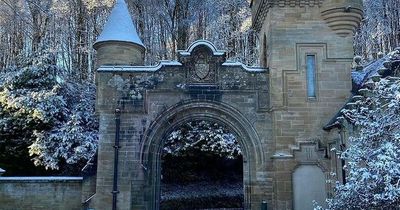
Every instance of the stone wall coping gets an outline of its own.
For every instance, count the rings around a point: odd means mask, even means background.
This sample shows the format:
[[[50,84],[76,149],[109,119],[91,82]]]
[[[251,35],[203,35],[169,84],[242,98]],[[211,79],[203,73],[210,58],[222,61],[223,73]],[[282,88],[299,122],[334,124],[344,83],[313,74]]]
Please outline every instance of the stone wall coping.
[[[177,66],[175,67],[182,66],[182,65],[183,64],[177,61],[160,61],[159,65],[153,66],[138,66],[112,65],[104,65],[100,67],[97,71],[100,72],[154,72],[159,71],[162,67],[171,66]],[[248,66],[240,62],[232,61],[227,61],[223,63],[222,62],[222,66],[229,67],[240,67],[246,71],[249,72],[266,72],[269,70],[268,69],[260,67]]]
[[[83,181],[83,177],[65,177],[59,176],[61,177],[51,176],[46,176],[41,177],[37,176],[38,177],[0,177],[0,182],[78,182]]]
[[[246,71],[251,72],[267,72],[267,69],[265,68],[259,67],[247,66],[244,64],[240,62],[231,61],[227,61],[223,63],[222,66],[228,66],[233,67],[237,66],[242,68]]]
[[[181,63],[177,61],[170,61],[162,60],[155,66],[134,66],[114,65],[104,65],[99,67],[97,71],[100,72],[155,72],[159,70],[163,67],[170,66],[182,66],[182,63]]]

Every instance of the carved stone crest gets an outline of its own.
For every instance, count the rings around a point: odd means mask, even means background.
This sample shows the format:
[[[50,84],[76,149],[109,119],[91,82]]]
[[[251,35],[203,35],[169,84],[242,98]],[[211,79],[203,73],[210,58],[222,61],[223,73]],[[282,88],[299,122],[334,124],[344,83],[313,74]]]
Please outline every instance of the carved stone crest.
[[[207,52],[207,51],[202,50],[197,51],[197,52],[193,58],[192,63],[190,69],[190,75],[189,77],[191,81],[189,82],[198,83],[214,83],[215,81],[215,63]]]
[[[205,79],[209,74],[210,72],[210,67],[208,63],[196,63],[195,66],[195,73],[199,78],[201,80]]]

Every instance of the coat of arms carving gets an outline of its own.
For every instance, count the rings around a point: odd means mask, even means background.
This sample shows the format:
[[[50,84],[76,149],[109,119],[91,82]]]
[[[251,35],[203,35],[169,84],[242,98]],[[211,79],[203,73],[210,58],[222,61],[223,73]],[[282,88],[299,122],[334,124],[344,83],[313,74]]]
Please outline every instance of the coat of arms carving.
[[[198,77],[201,80],[205,79],[209,74],[210,72],[210,68],[208,63],[196,63],[195,66],[195,73]]]
[[[194,58],[193,63],[190,72],[190,77],[192,81],[192,82],[199,83],[214,83],[215,81],[214,62],[211,62],[210,58],[205,52],[201,52],[196,56]]]

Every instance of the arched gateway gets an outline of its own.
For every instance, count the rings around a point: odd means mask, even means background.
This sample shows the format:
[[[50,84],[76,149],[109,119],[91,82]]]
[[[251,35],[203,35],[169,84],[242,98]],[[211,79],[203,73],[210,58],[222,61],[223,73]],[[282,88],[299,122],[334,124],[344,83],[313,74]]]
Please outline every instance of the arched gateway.
[[[252,182],[253,177],[256,177],[257,167],[262,169],[264,156],[261,143],[256,131],[246,117],[241,114],[239,110],[221,102],[217,102],[193,100],[188,100],[178,104],[163,112],[150,126],[149,132],[145,136],[145,140],[142,146],[142,161],[148,171],[146,174],[147,178],[146,180],[149,187],[148,196],[150,199],[149,207],[152,209],[157,209],[159,204],[160,180],[160,172],[161,166],[160,161],[165,138],[171,131],[185,123],[197,120],[204,120],[225,125],[238,137],[239,143],[243,153],[244,201],[244,205],[245,209],[250,209],[251,205],[252,185],[257,182]]]
[[[272,156],[273,146],[271,138],[271,117],[267,110],[269,106],[268,97],[268,73],[266,69],[247,67],[240,63],[225,61],[225,51],[217,50],[213,44],[207,41],[202,40],[193,43],[186,51],[179,51],[178,61],[162,62],[157,66],[144,66],[102,65],[98,70],[97,78],[98,86],[97,109],[100,116],[100,137],[96,194],[95,203],[96,207],[115,205],[120,209],[159,209],[160,195],[160,187],[161,155],[165,137],[176,128],[189,121],[204,120],[221,124],[229,128],[237,137],[243,153],[243,167],[244,205],[245,209],[258,209],[263,201],[272,201],[272,187],[271,160],[264,157]],[[118,113],[114,113],[117,108]]]

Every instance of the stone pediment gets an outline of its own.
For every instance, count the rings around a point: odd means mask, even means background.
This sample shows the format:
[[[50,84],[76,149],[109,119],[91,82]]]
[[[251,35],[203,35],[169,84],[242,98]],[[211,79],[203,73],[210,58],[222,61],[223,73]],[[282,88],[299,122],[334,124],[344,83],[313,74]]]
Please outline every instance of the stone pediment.
[[[180,87],[191,85],[212,85],[217,86],[221,89],[267,89],[267,87],[258,87],[261,86],[268,86],[266,77],[268,73],[268,69],[257,67],[249,67],[239,62],[227,61],[225,51],[219,50],[210,42],[205,40],[199,40],[190,45],[188,49],[178,51],[178,60],[174,61],[160,61],[158,65],[154,66],[127,66],[119,65],[113,66],[107,65],[99,67],[98,72],[131,73],[135,73],[134,77],[149,77],[150,74],[159,77],[156,81],[173,81]],[[256,82],[260,80],[266,83]],[[129,81],[124,82],[129,84]]]
[[[184,50],[178,50],[178,60],[161,60],[157,65],[153,66],[140,66],[118,65],[104,65],[99,67],[97,71],[100,72],[156,72],[166,67],[181,67],[204,63],[215,64],[226,67],[238,67],[245,71],[254,73],[261,72],[268,73],[268,69],[260,67],[250,67],[240,62],[226,60],[226,52],[222,50],[218,50],[215,45],[210,42],[206,40],[198,40],[191,44],[188,49]]]
[[[217,50],[215,46],[211,43],[207,41],[203,40],[199,40],[190,45],[188,49],[184,51],[178,51],[179,55],[178,60],[181,63],[186,67],[187,71],[187,82],[194,84],[215,84],[217,81],[217,68],[226,61],[226,55],[225,51]]]

